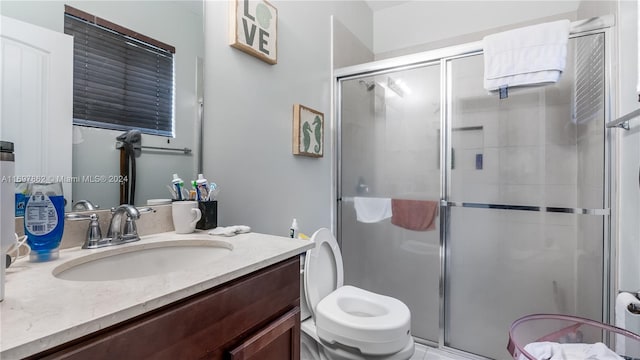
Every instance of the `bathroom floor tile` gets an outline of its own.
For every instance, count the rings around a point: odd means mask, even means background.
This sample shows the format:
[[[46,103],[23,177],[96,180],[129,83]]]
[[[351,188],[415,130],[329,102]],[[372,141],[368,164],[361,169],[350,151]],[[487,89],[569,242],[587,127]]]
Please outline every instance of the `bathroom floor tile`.
[[[415,347],[415,351],[414,355],[409,359],[411,360],[424,360],[427,353],[427,347],[423,345],[419,344],[416,344]]]
[[[426,348],[426,353],[424,358],[418,358],[424,360],[470,360],[470,358],[465,357],[458,355],[453,354],[446,352],[433,348],[422,346]]]

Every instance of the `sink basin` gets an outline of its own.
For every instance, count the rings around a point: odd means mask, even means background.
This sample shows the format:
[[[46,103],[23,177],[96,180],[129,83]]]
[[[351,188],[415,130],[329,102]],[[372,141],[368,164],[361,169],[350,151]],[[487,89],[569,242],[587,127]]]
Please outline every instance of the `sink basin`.
[[[228,242],[212,240],[182,240],[178,240],[149,243],[143,243],[121,247],[117,246],[111,249],[68,261],[54,268],[52,272],[55,277],[66,280],[79,281],[106,281],[128,279],[166,273],[209,264],[229,254],[234,247]]]

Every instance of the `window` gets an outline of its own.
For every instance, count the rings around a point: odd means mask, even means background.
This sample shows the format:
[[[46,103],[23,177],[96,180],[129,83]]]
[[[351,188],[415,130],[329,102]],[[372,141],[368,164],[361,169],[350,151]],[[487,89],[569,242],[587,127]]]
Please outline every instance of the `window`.
[[[139,129],[142,133],[165,136],[173,136],[173,120],[174,58],[175,48],[69,6],[65,6],[65,33],[74,36],[74,53],[73,110],[74,124],[118,130]]]

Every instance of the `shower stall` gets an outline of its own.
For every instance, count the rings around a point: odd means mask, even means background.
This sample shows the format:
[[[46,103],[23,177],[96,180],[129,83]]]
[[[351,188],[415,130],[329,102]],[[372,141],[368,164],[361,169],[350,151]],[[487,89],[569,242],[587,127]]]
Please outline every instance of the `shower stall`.
[[[609,120],[610,19],[604,17],[573,23],[568,48],[567,66],[559,82],[552,85],[509,90],[508,98],[501,99],[483,89],[483,56],[480,42],[370,63],[336,70],[337,154],[337,234],[343,251],[345,283],[397,298],[407,304],[412,314],[412,334],[419,342],[481,358],[510,359],[506,349],[509,326],[516,318],[535,313],[553,313],[574,315],[607,322],[611,295],[610,195],[611,137],[604,124]],[[359,222],[353,203],[360,197],[383,198],[435,202],[438,206],[435,228],[421,231],[394,225],[389,218],[373,222]]]

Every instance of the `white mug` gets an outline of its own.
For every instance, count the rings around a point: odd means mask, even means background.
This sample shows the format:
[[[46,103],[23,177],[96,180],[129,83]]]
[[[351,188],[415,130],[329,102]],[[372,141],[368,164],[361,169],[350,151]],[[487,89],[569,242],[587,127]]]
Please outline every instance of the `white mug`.
[[[172,215],[174,227],[177,234],[186,234],[194,232],[196,224],[201,218],[201,212],[196,201],[175,201],[172,205]]]

